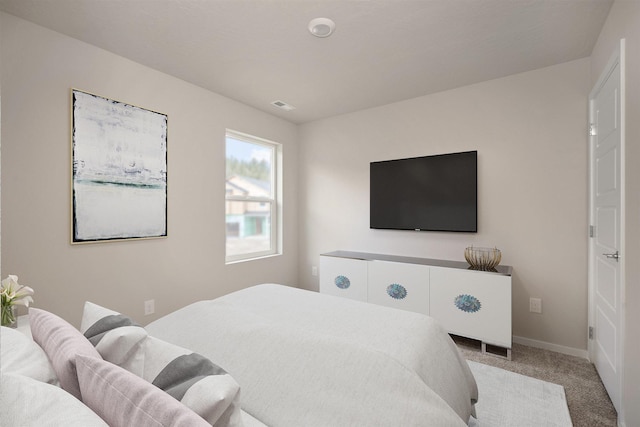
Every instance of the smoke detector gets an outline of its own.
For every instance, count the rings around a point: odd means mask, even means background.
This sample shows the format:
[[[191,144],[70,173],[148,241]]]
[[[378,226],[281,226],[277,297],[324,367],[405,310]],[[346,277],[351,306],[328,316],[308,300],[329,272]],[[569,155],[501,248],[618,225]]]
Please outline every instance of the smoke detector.
[[[333,32],[335,28],[335,22],[328,18],[316,18],[311,20],[308,27],[309,31],[313,36],[321,38],[325,38],[330,36]]]

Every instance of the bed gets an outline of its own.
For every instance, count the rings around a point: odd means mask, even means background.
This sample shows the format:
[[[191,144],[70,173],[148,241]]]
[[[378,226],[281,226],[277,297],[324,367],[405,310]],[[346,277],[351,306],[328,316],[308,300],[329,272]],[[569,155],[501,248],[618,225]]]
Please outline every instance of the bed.
[[[222,368],[241,387],[236,396],[241,416],[232,419],[222,415],[209,425],[284,426],[466,426],[474,413],[474,404],[477,400],[477,386],[468,365],[450,338],[434,319],[422,315],[335,297],[275,284],[261,284],[213,300],[196,302],[147,325],[142,335],[198,354]],[[118,364],[135,372],[135,364],[148,364],[149,355],[143,363],[140,357],[130,357],[134,350],[151,345],[137,338],[125,353],[130,361]],[[80,330],[91,340],[89,332],[83,314],[83,325]],[[120,335],[114,342],[119,349],[126,347]],[[132,325],[121,330],[140,330],[140,326]],[[12,404],[5,401],[0,408],[3,412]]]

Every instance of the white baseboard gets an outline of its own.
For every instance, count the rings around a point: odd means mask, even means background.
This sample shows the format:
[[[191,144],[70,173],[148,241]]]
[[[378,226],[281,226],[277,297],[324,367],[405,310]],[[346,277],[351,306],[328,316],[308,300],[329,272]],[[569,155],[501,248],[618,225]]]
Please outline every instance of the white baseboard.
[[[527,346],[537,348],[553,351],[564,354],[578,357],[589,360],[588,350],[574,348],[527,338],[515,336],[511,338],[513,342]]]

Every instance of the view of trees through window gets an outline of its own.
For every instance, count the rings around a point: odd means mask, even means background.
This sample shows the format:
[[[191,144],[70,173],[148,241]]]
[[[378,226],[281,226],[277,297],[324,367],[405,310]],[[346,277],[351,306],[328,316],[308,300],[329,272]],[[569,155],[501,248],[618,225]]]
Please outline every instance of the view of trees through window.
[[[240,159],[233,157],[227,157],[226,164],[226,175],[227,179],[233,176],[242,176],[255,179],[269,183],[271,176],[271,168],[269,162],[263,159],[261,161],[254,158],[248,161],[245,159]]]
[[[240,137],[228,132],[226,140],[226,180],[225,184],[226,202],[226,253],[227,261],[250,258],[275,253],[274,233],[272,229],[275,220],[276,208],[274,189],[275,145],[266,143],[260,140],[253,141],[249,136]]]

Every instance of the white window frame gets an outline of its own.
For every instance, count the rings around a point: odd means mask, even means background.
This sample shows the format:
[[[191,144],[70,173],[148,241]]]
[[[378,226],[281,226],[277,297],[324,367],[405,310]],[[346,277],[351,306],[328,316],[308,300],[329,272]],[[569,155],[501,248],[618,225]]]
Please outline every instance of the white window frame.
[[[240,196],[236,196],[228,195],[225,188],[225,260],[226,264],[262,258],[281,254],[282,231],[282,201],[281,197],[282,181],[282,145],[276,142],[233,130],[227,129],[225,135],[225,171],[226,169],[226,144],[227,138],[231,138],[249,143],[269,147],[272,151],[271,166],[271,179],[272,197]],[[271,204],[270,233],[270,249],[265,251],[258,251],[232,255],[227,254],[226,206],[228,201],[253,202]],[[226,184],[226,171],[225,173],[225,186]]]

